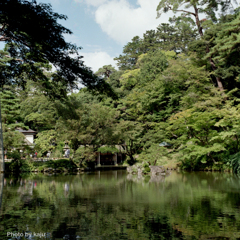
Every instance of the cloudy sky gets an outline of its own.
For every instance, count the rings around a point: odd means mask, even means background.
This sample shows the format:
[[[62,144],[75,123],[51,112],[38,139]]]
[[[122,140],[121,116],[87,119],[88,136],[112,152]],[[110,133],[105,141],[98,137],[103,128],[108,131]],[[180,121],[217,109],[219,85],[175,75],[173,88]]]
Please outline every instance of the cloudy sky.
[[[38,0],[38,2],[46,3],[50,3],[54,11],[68,16],[67,20],[60,23],[71,30],[74,34],[66,36],[66,40],[84,48],[79,52],[84,56],[85,64],[90,67],[95,71],[104,65],[109,64],[115,65],[116,64],[113,58],[119,56],[122,52],[124,45],[137,35],[142,37],[146,30],[155,29],[162,21],[166,22],[170,16],[164,16],[160,19],[156,19],[156,8],[160,0]]]

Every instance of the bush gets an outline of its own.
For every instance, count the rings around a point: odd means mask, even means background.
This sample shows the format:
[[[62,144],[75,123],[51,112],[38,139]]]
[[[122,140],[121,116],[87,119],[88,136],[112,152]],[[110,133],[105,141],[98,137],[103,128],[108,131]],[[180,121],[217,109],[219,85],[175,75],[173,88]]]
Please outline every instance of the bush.
[[[7,155],[8,158],[12,159],[12,160],[8,166],[9,169],[7,170],[15,172],[20,170],[21,164],[22,166],[21,161],[21,157],[20,153],[16,150],[12,152],[8,152]]]
[[[231,170],[235,173],[238,173],[239,175],[240,171],[240,152],[232,155],[231,155],[227,158],[225,158],[225,163],[227,167],[228,168],[233,169]]]
[[[30,172],[35,170],[36,169],[32,162],[26,159],[27,160],[21,160],[21,164],[20,171],[25,172]]]
[[[46,165],[42,165],[42,166],[37,167],[37,170],[40,172],[44,171],[45,167],[46,168],[48,167]]]
[[[151,170],[149,166],[148,167],[144,167],[143,173],[146,174],[151,172]]]
[[[58,168],[65,168],[69,170],[73,170],[73,169],[77,168],[77,166],[73,161],[66,159],[61,159],[57,160],[54,160],[56,161],[51,160],[47,162],[46,161],[46,166],[49,168],[57,169]]]
[[[7,153],[7,157],[8,159],[12,159],[14,161],[20,160],[21,158],[21,153],[20,155],[19,151],[15,150],[13,152],[9,152]]]

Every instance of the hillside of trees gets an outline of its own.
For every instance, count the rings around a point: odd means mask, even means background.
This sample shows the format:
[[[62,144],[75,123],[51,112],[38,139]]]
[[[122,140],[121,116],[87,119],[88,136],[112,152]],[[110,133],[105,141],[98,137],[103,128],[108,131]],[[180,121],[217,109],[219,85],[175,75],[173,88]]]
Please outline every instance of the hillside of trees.
[[[68,93],[63,99],[51,99],[40,83],[26,78],[27,83],[24,89],[18,87],[13,84],[5,84],[2,88],[2,117],[4,133],[4,148],[9,149],[22,145],[21,136],[15,132],[15,126],[28,127],[37,131],[36,149],[42,157],[50,150],[54,156],[61,156],[64,140],[68,141],[73,153],[73,160],[80,165],[93,160],[93,153],[104,145],[112,146],[122,145],[128,164],[145,161],[153,165],[162,165],[176,161],[182,169],[197,170],[209,169],[216,170],[232,169],[236,172],[240,171],[240,155],[239,151],[240,125],[240,62],[240,10],[229,5],[212,1],[207,4],[198,1],[191,3],[180,1],[184,4],[189,4],[185,10],[179,10],[172,0],[162,0],[157,9],[158,13],[169,11],[179,12],[181,14],[169,19],[169,23],[162,23],[156,29],[146,31],[142,37],[136,36],[124,46],[122,54],[115,58],[119,69],[110,65],[104,66],[95,73],[101,81],[106,82],[114,94],[110,95],[104,94],[101,89],[82,88],[78,93],[72,93],[68,87],[56,85],[53,89],[60,94],[64,87]],[[45,78],[53,79],[54,73],[44,71]],[[158,146],[163,141],[172,145],[167,148]],[[11,102],[11,110],[4,106],[7,101]],[[199,13],[204,13],[207,18],[199,19]],[[220,5],[222,7],[218,15],[214,13]]]

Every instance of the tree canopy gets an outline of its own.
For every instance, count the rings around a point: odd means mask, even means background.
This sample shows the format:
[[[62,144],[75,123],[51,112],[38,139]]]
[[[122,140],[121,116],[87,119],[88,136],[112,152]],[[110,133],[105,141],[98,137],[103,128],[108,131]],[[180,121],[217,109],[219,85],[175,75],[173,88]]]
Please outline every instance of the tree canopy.
[[[98,86],[101,81],[108,84],[119,97],[115,98],[103,94],[99,91],[94,93],[83,87],[78,93],[71,93],[62,101],[55,99],[51,101],[45,95],[43,83],[56,86],[54,90],[60,94],[68,84],[59,70],[55,73],[50,73],[43,70],[51,63],[43,57],[45,53],[38,55],[42,61],[33,60],[27,54],[23,56],[24,61],[19,61],[22,52],[16,47],[25,45],[12,40],[7,43],[6,50],[0,52],[1,56],[0,69],[3,69],[1,78],[11,82],[11,77],[15,64],[19,64],[19,68],[33,66],[47,78],[46,83],[39,74],[40,82],[24,72],[20,73],[19,83],[27,82],[25,91],[16,88],[11,99],[19,99],[20,110],[19,121],[38,132],[38,138],[36,145],[40,154],[44,155],[50,150],[54,156],[62,156],[64,142],[68,141],[74,155],[73,160],[80,165],[89,161],[94,163],[96,156],[95,152],[101,149],[114,149],[116,145],[120,145],[128,163],[148,161],[148,165],[162,164],[173,165],[180,164],[181,168],[198,170],[211,169],[223,170],[232,168],[236,171],[240,171],[239,151],[240,147],[239,108],[240,87],[239,48],[239,30],[240,23],[239,10],[235,8],[232,13],[224,12],[220,15],[213,15],[210,10],[220,7],[229,8],[228,2],[200,1],[190,2],[186,1],[174,2],[170,0],[160,1],[159,11],[181,11],[182,15],[172,17],[167,24],[161,24],[154,30],[147,30],[142,36],[136,36],[124,46],[122,54],[116,58],[119,70],[110,65],[105,65],[96,72],[96,81],[90,88]],[[200,13],[204,13],[207,18],[196,23]],[[158,145],[163,141],[169,144],[167,149]],[[31,55],[35,56],[38,45]],[[90,70],[82,65],[82,69]],[[60,80],[54,82],[55,77]]]
[[[7,54],[3,54],[6,59],[10,59],[1,74],[2,86],[5,82],[5,77],[6,73],[14,83],[17,78],[17,84],[24,85],[26,81],[25,78],[27,74],[27,78],[36,81],[41,81],[46,90],[54,94],[53,89],[60,86],[70,89],[74,88],[78,88],[78,84],[81,83],[91,89],[98,89],[98,91],[112,93],[109,85],[105,83],[103,79],[95,76],[91,70],[84,65],[83,57],[79,55],[80,47],[65,41],[64,35],[73,33],[70,30],[58,23],[58,20],[67,19],[65,15],[54,13],[50,4],[37,3],[35,0],[31,1],[23,0],[4,0],[0,2],[0,41],[5,41]],[[50,79],[44,74],[44,68],[49,70],[50,64],[56,68],[56,72],[52,75]]]

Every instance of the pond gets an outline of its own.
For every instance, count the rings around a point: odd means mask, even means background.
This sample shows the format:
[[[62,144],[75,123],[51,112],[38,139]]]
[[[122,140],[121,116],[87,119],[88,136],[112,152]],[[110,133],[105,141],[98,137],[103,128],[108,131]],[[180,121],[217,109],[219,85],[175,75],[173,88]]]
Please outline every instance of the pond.
[[[152,178],[148,176],[142,177],[128,175],[125,170],[115,170],[80,174],[76,175],[54,175],[50,176],[37,174],[24,177],[8,177],[1,175],[0,184],[1,201],[0,216],[0,239],[6,239],[10,240],[17,239],[98,239],[185,239],[240,239],[240,179],[237,175],[213,172],[173,172],[169,175]]]

